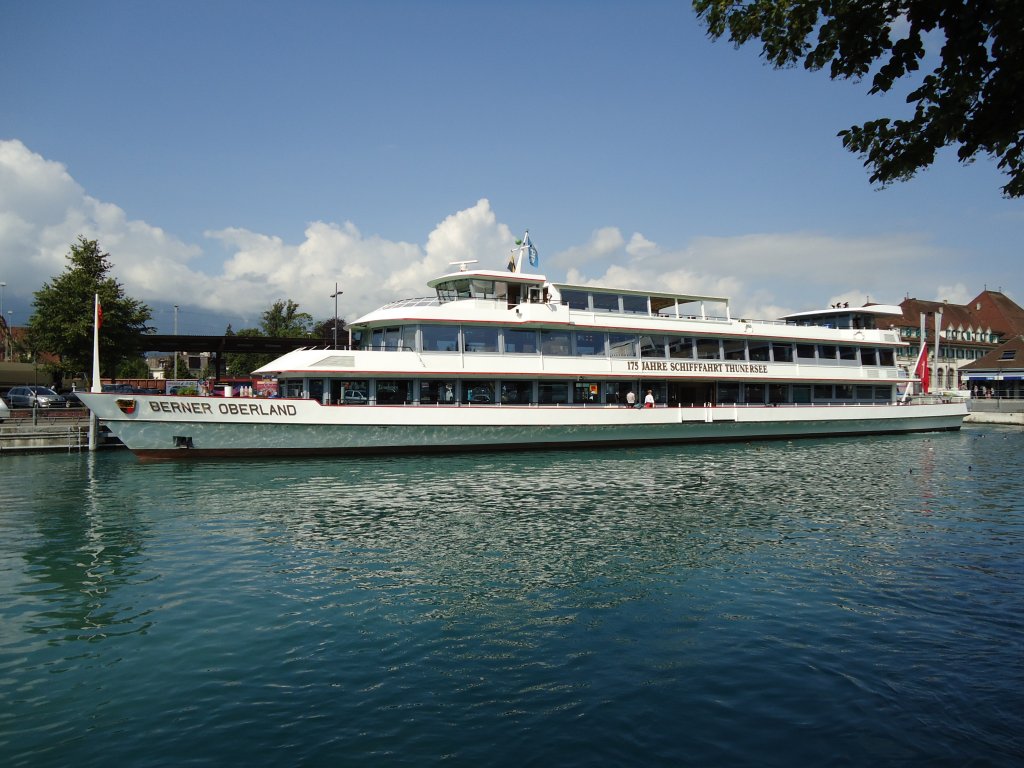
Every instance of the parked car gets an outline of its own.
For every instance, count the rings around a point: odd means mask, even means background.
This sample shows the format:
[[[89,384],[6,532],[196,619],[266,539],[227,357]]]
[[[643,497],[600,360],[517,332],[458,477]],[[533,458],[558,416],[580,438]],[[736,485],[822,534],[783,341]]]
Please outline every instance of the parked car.
[[[7,398],[11,408],[27,407],[28,408],[36,406],[41,408],[68,407],[69,403],[64,397],[48,387],[40,386],[17,386],[10,389]]]
[[[5,401],[0,397],[0,424],[6,419],[10,417],[10,411]]]
[[[102,391],[105,393],[136,394],[138,390],[130,385],[126,384],[102,384]]]
[[[84,405],[78,396],[77,390],[70,390],[61,394],[66,398],[68,407],[80,408],[85,406]]]
[[[363,392],[350,390],[344,393],[343,402],[347,404],[366,404],[368,401],[367,395]]]

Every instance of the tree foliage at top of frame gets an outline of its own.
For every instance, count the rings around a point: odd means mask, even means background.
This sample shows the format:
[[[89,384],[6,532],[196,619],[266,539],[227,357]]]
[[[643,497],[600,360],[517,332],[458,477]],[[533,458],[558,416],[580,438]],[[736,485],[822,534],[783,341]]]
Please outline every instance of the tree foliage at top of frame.
[[[828,68],[831,78],[870,78],[872,94],[888,92],[902,78],[914,77],[915,86],[905,99],[915,108],[910,119],[878,118],[839,132],[845,147],[862,157],[872,182],[883,186],[910,178],[933,163],[937,151],[946,146],[956,146],[959,160],[967,164],[980,155],[991,155],[1008,180],[1002,191],[1011,198],[1024,196],[1024,2],[1017,0],[695,0],[692,5],[714,40],[725,36],[737,46],[759,39],[763,57],[777,68],[801,64],[810,71]],[[935,38],[941,43],[933,71],[919,74],[928,47]]]

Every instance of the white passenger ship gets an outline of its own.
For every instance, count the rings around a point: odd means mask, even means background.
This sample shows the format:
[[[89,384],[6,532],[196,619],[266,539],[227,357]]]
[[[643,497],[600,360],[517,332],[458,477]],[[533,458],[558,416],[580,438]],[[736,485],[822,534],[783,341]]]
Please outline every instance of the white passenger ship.
[[[430,281],[435,296],[391,302],[351,324],[358,341],[350,349],[310,348],[287,353],[254,373],[278,379],[280,398],[81,394],[82,401],[140,458],[258,455],[349,454],[605,446],[879,434],[959,429],[967,410],[964,401],[901,397],[917,380],[895,364],[895,350],[903,345],[895,331],[875,328],[876,316],[900,312],[898,307],[829,308],[769,322],[732,317],[727,298],[563,284],[521,270],[523,257],[536,254],[527,237],[511,258],[508,271],[469,268],[476,262],[457,262],[459,269]]]

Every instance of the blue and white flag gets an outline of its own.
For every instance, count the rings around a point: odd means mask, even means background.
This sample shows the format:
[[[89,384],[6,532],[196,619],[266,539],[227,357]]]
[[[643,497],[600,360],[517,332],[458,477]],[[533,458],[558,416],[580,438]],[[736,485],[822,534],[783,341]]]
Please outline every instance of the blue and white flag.
[[[530,240],[528,230],[525,234],[524,246],[527,248],[530,266],[537,267],[539,260],[539,255],[537,250]]]

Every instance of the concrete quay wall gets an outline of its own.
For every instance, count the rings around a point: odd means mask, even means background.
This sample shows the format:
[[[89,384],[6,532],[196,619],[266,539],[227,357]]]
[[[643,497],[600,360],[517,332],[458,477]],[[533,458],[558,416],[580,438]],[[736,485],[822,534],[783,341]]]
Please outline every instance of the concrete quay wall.
[[[89,450],[89,417],[86,409],[65,409],[49,411],[40,410],[36,412],[26,409],[20,409],[12,412],[12,416],[0,424],[0,454],[18,452],[61,451],[72,452]],[[108,448],[112,443],[102,438],[99,445]],[[102,432],[101,437],[110,433]]]
[[[970,401],[969,408],[970,412],[965,419],[965,423],[996,424],[1024,426],[1024,399],[998,398],[975,398]]]

